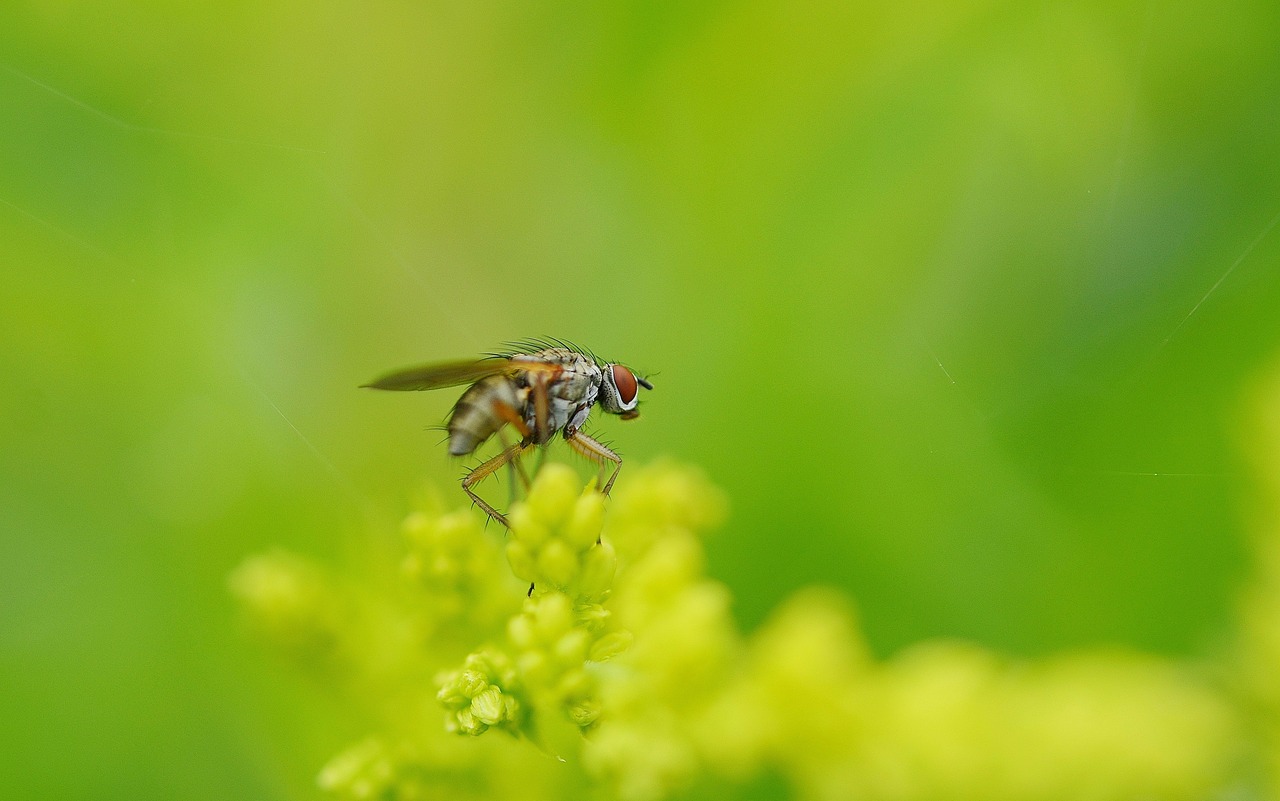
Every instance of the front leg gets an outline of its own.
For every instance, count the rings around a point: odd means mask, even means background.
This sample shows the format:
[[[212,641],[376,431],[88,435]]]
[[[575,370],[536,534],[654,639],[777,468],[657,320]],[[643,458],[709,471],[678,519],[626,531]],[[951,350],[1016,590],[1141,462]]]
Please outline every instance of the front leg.
[[[576,430],[565,428],[565,438],[567,442],[576,452],[600,465],[602,476],[607,462],[612,462],[615,466],[612,474],[600,492],[607,497],[620,471],[623,461],[620,455],[595,439]]]

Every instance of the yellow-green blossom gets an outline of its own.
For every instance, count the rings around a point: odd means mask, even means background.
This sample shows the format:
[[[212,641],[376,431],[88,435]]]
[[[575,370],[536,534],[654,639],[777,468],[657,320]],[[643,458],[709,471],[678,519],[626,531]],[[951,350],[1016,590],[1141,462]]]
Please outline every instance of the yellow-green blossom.
[[[519,688],[516,667],[501,651],[485,650],[468,656],[462,668],[439,677],[437,681],[441,686],[436,696],[448,711],[445,726],[448,731],[474,735],[481,734],[491,727],[500,726],[513,731],[518,730],[523,709],[516,697]]]
[[[406,520],[402,576],[412,593],[386,588],[352,615],[319,569],[286,554],[262,556],[237,570],[231,584],[262,632],[304,655],[339,651],[384,680],[366,682],[362,705],[382,729],[333,759],[320,775],[321,786],[343,800],[517,797],[527,800],[588,797],[659,801],[706,782],[749,782],[761,776],[779,777],[796,799],[907,801],[1046,801],[1057,799],[1189,801],[1248,791],[1253,774],[1241,719],[1270,715],[1254,735],[1254,749],[1280,766],[1280,646],[1280,557],[1280,535],[1264,537],[1262,576],[1247,597],[1239,671],[1246,693],[1236,694],[1208,679],[1214,671],[1165,659],[1115,651],[1077,652],[1040,660],[1013,660],[970,643],[927,642],[887,660],[876,660],[864,643],[851,602],[834,591],[805,590],[786,602],[754,633],[744,636],[733,623],[729,588],[706,576],[702,537],[725,517],[725,498],[692,468],[663,464],[629,471],[609,500],[562,465],[542,469],[524,502],[510,510],[511,532],[485,531],[477,514],[421,508]],[[1270,455],[1280,465],[1280,440]]]
[[[432,764],[422,749],[410,742],[400,742],[393,745],[376,738],[370,738],[344,751],[329,762],[318,775],[317,783],[323,790],[350,801],[372,801],[386,799],[398,801],[426,801],[441,790],[440,772]]]
[[[513,575],[531,584],[522,610],[508,620],[505,640],[467,658],[469,664],[481,657],[487,662],[511,667],[501,682],[490,678],[479,696],[462,679],[475,673],[465,668],[453,674],[439,696],[449,711],[448,726],[461,733],[479,734],[496,724],[481,716],[480,704],[512,731],[520,731],[559,756],[565,723],[583,730],[593,725],[601,714],[591,665],[616,655],[629,645],[630,633],[616,628],[604,603],[610,594],[617,564],[612,546],[601,540],[605,500],[590,484],[584,489],[570,468],[553,464],[540,471],[526,501],[510,511],[511,530],[505,552]]]
[[[610,500],[605,535],[618,549],[621,556],[629,560],[637,557],[653,544],[673,535],[703,535],[721,525],[726,517],[728,504],[723,492],[709,482],[702,472],[691,466],[668,462],[660,462],[638,470],[628,469],[626,481]]]
[[[460,738],[438,730],[367,738],[336,754],[320,771],[316,784],[331,797],[347,801],[489,801],[502,798],[548,799],[581,796],[578,786],[561,771],[547,769],[553,766],[546,756],[511,738]]]
[[[868,685],[865,736],[858,758],[877,766],[877,771],[826,777],[821,769],[814,772],[819,781],[835,779],[878,795],[923,799],[986,797],[992,799],[1133,798],[1202,799],[1222,790],[1238,735],[1234,713],[1216,690],[1189,670],[1165,660],[1121,652],[1084,652],[1032,663],[1010,661],[969,644],[939,643],[915,648],[877,669]]]
[[[485,530],[479,518],[467,510],[442,513],[419,509],[409,515],[401,526],[406,550],[401,569],[423,596],[416,607],[424,639],[445,637],[472,640],[499,630],[506,618],[519,607],[518,583],[494,572],[501,552],[501,541]]]
[[[556,590],[566,592],[576,600],[598,601],[609,591],[616,567],[616,557],[611,546],[599,542],[604,519],[605,500],[590,484],[584,490],[571,470],[563,465],[551,464],[540,472],[526,502],[517,505],[510,513],[511,535],[506,547],[506,554],[512,573],[542,590]]]
[[[606,537],[617,537],[629,560],[616,583],[615,597],[611,601],[619,627],[631,634],[632,643],[599,678],[600,725],[582,745],[583,761],[590,774],[607,783],[619,799],[642,801],[665,797],[691,783],[706,763],[699,753],[696,729],[721,694],[730,667],[741,650],[741,642],[732,622],[728,589],[704,577],[704,557],[699,538],[705,526],[719,521],[724,515],[724,500],[693,470],[660,466],[638,475],[634,489],[620,499],[619,505],[637,517],[608,525]]]

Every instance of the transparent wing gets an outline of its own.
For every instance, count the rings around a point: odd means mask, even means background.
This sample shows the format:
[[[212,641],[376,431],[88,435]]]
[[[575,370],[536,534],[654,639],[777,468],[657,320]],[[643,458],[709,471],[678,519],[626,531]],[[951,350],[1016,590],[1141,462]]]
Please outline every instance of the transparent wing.
[[[361,387],[397,391],[418,391],[449,387],[472,383],[482,378],[512,370],[510,359],[484,359],[420,365],[388,373]]]
[[[523,371],[553,371],[559,369],[556,365],[541,362],[503,358],[483,358],[485,359],[440,363],[418,366],[390,372],[361,387],[397,391],[419,391],[450,387],[472,383],[488,376]]]

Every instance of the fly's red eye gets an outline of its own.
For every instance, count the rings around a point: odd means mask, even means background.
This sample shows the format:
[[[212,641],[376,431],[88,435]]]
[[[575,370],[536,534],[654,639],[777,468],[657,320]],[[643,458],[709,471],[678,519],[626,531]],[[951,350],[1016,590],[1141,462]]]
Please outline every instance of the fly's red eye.
[[[629,369],[621,365],[612,365],[612,372],[614,383],[617,388],[620,400],[624,406],[628,406],[634,402],[638,392],[636,378]]]

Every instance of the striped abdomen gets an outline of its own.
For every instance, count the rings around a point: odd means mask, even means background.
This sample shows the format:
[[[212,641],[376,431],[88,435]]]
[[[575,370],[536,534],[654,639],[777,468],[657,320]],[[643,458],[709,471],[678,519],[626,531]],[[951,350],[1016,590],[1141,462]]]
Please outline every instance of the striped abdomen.
[[[471,453],[509,421],[498,412],[501,407],[516,410],[519,415],[524,405],[520,397],[521,392],[506,375],[494,375],[476,382],[465,392],[455,405],[447,425],[450,454],[456,456],[466,455]]]

